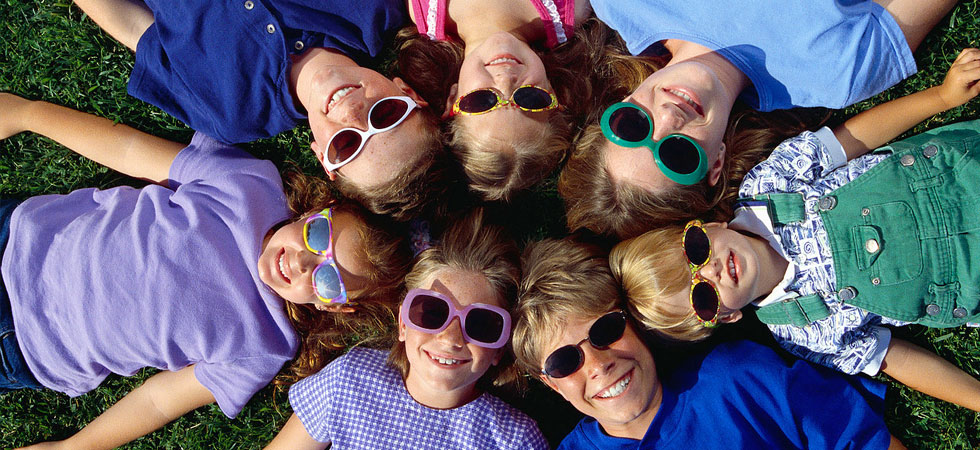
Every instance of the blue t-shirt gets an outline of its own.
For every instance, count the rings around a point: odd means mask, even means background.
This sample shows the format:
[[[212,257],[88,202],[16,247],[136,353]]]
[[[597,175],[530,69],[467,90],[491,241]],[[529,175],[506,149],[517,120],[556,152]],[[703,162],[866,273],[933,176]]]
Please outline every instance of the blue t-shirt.
[[[397,0],[320,1],[310,0],[255,0],[172,2],[149,0],[145,2],[153,12],[155,21],[140,38],[136,51],[136,61],[129,83],[129,93],[164,110],[193,128],[226,143],[241,143],[272,136],[293,128],[306,119],[306,115],[297,109],[289,88],[291,56],[317,46],[336,49],[363,66],[379,54],[387,36],[405,24],[408,17],[405,3]]]
[[[903,33],[893,17],[878,4],[870,0],[834,0],[789,1],[767,0],[739,1],[691,0],[685,1],[649,0],[591,0],[596,15],[621,35],[634,55],[645,53],[656,43],[671,38],[697,43],[718,52],[743,72],[755,87],[743,92],[741,98],[754,108],[763,111],[801,106],[842,108],[878,93],[916,72],[915,62]]]
[[[299,347],[298,337],[284,311],[284,301],[259,279],[257,263],[265,235],[276,224],[290,217],[278,170],[271,162],[256,159],[240,149],[223,145],[199,133],[177,156],[169,169],[170,188],[154,184],[142,188],[80,189],[65,195],[46,195],[29,198],[15,209],[10,225],[10,239],[3,254],[2,276],[8,290],[18,341],[31,371],[44,386],[75,397],[93,389],[110,373],[128,376],[145,367],[175,371],[193,364],[196,379],[213,394],[222,412],[233,418],[257,390],[268,384]]]
[[[671,449],[686,450],[724,448],[735,449],[792,448],[832,449],[855,448],[888,448],[890,436],[883,419],[885,385],[867,379],[847,376],[800,360],[788,364],[770,348],[747,341],[721,344],[707,354],[690,358],[663,380],[663,395],[660,407],[642,441],[612,437],[604,433],[593,418],[586,416],[562,442],[558,450],[589,449]]]

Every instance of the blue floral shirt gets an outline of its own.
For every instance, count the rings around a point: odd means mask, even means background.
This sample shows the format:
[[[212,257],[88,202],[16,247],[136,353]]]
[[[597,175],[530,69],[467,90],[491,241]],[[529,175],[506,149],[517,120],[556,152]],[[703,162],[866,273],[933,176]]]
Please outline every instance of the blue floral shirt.
[[[738,207],[731,227],[754,233],[765,239],[790,262],[785,276],[773,293],[755,304],[762,306],[795,296],[820,295],[830,310],[830,316],[803,327],[788,325],[769,325],[770,330],[782,347],[799,357],[852,374],[862,372],[872,375],[878,373],[890,340],[890,331],[881,324],[902,325],[907,323],[886,318],[839,301],[831,249],[817,205],[819,198],[853,180],[890,155],[886,153],[872,153],[847,161],[842,147],[829,129],[824,128],[816,132],[805,132],[780,144],[767,159],[752,169],[744,178],[739,193],[744,199],[759,194],[782,193],[799,193],[803,196],[806,214],[804,220],[787,224],[772,224],[765,207],[753,202],[745,202]]]

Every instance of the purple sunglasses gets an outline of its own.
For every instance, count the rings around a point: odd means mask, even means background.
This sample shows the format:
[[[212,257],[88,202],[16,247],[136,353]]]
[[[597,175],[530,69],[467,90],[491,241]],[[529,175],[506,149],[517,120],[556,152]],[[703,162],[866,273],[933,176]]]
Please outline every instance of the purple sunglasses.
[[[417,288],[408,292],[400,309],[400,315],[402,322],[412,329],[430,334],[436,334],[447,328],[454,317],[459,317],[462,331],[465,341],[481,347],[496,349],[504,346],[510,338],[511,317],[505,309],[496,306],[479,303],[474,303],[460,309],[452,299],[436,291]]]

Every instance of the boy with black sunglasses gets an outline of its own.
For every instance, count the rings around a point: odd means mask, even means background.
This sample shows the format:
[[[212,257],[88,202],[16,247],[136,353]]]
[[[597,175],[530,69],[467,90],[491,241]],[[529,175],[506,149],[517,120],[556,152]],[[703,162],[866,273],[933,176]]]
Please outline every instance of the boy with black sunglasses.
[[[604,250],[572,239],[531,243],[521,259],[524,277],[519,288],[519,299],[513,318],[513,345],[518,364],[529,373],[534,374],[586,416],[562,442],[560,449],[675,448],[705,448],[722,444],[727,448],[837,448],[845,445],[860,448],[903,448],[886,430],[882,416],[884,386],[869,380],[845,377],[801,361],[788,365],[770,349],[750,342],[725,343],[704,354],[691,356],[661,379],[651,352],[629,318],[617,308],[621,303],[620,287],[610,272]],[[840,411],[847,411],[847,420],[841,420]]]

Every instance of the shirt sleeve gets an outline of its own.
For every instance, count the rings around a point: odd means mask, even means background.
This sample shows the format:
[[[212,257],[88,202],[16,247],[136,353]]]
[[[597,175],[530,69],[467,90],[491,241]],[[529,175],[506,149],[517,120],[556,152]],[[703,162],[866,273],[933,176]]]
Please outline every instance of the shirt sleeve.
[[[302,380],[293,385],[289,391],[289,400],[293,411],[300,420],[309,435],[315,440],[322,443],[331,443],[328,426],[328,421],[335,408],[330,392],[338,379],[345,376],[347,354],[333,361],[317,373]]]
[[[837,168],[844,166],[847,162],[847,155],[841,144],[831,129],[827,127],[823,127],[813,133],[815,138],[819,140],[822,145],[828,159],[828,163],[825,169],[824,174]]]
[[[812,323],[804,327],[797,327],[790,325],[769,325],[770,330],[781,346],[791,353],[801,358],[850,374],[863,372],[873,376],[879,370],[890,341],[890,332],[877,323],[876,316],[851,305],[841,304],[838,310],[826,318]]]
[[[822,141],[815,133],[808,131],[784,141],[777,146],[768,158],[753,168],[746,174],[740,187],[740,196],[747,197],[758,194],[781,192],[801,192],[800,186],[808,184],[817,179],[824,173],[833,169],[836,163]]]
[[[259,356],[238,359],[228,363],[216,363],[200,362],[195,365],[195,375],[200,383],[213,394],[219,407],[227,417],[234,418],[241,410],[254,394],[267,385],[277,374],[289,357]]]

